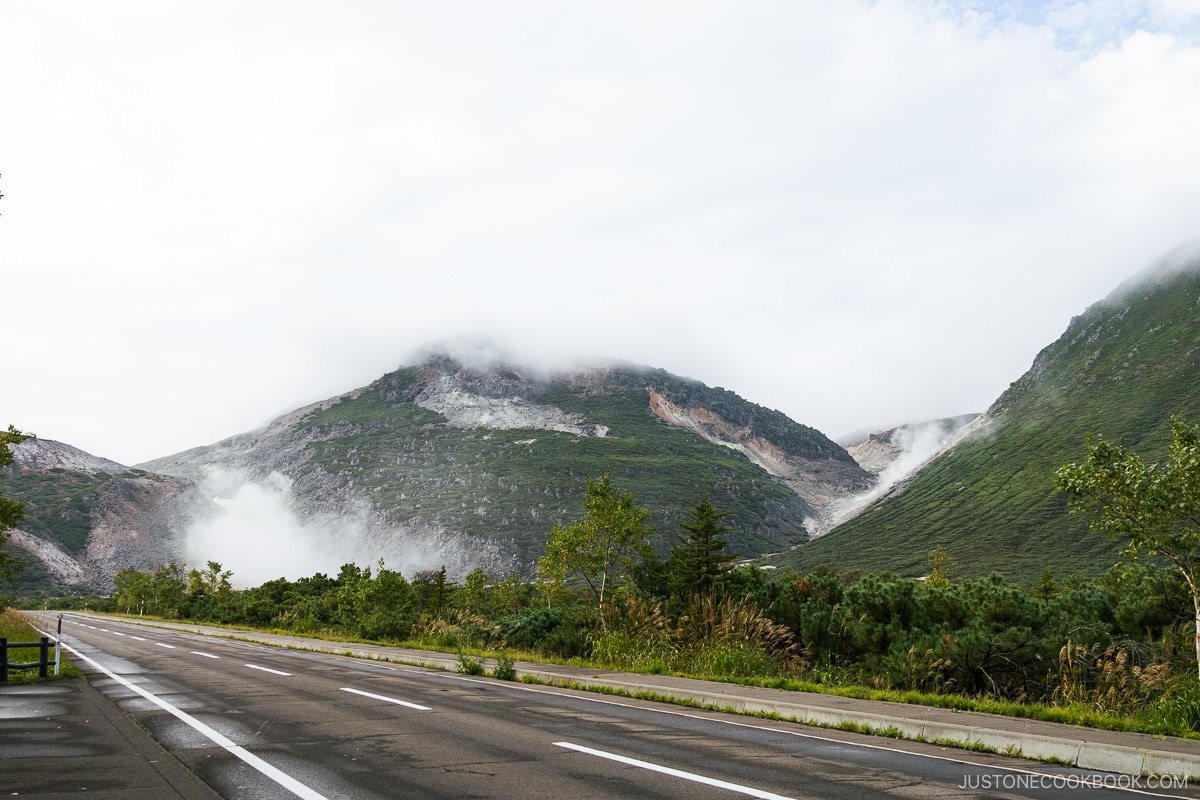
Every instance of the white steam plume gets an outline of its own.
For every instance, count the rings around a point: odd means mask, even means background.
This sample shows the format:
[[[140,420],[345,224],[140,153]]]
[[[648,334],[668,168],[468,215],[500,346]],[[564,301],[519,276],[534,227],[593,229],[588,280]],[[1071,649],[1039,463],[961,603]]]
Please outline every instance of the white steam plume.
[[[184,555],[190,565],[201,566],[212,560],[233,573],[232,584],[241,589],[282,577],[291,580],[319,573],[335,575],[345,562],[371,567],[382,557],[387,567],[412,576],[416,570],[441,566],[440,549],[398,530],[381,531],[372,524],[369,513],[358,515],[318,514],[301,518],[294,508],[291,479],[274,471],[263,481],[249,481],[242,472],[215,468],[201,485],[201,489],[219,509],[219,513],[192,526],[187,532]]]

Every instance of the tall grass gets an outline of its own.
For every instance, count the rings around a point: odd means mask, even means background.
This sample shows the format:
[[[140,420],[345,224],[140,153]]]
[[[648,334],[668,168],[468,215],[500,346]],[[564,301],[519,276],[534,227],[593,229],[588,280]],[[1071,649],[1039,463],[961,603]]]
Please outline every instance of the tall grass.
[[[655,674],[668,673],[725,679],[777,675],[803,667],[793,635],[787,627],[773,622],[748,600],[709,595],[693,598],[686,612],[672,625],[659,604],[651,604],[640,598],[631,598],[624,604],[611,629],[595,638],[591,660],[611,668]]]
[[[28,623],[22,615],[13,609],[5,608],[0,613],[0,637],[6,638],[10,642],[35,642],[40,640],[41,634]],[[21,648],[8,651],[9,664],[38,662],[40,655],[40,648]],[[9,672],[8,684],[28,683],[43,680],[39,677],[37,669],[22,669]],[[64,657],[61,660],[59,677],[82,677],[82,672]],[[52,667],[48,679],[54,679]]]
[[[1054,680],[1053,699],[1056,705],[1085,707],[1101,714],[1123,715],[1141,713],[1181,681],[1168,664],[1156,661],[1134,642],[1122,646],[1076,644],[1069,642],[1061,648]]]

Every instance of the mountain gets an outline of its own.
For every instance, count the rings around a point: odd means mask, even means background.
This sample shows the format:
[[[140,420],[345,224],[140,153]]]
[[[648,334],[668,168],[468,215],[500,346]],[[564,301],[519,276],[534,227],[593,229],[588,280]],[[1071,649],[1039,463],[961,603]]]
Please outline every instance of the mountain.
[[[1028,372],[1008,388],[982,416],[967,427],[970,433],[907,480],[895,485],[869,508],[822,537],[789,552],[781,561],[804,569],[820,564],[867,571],[890,570],[906,575],[921,575],[929,570],[928,553],[941,544],[967,575],[997,571],[1011,578],[1033,581],[1045,567],[1059,575],[1099,573],[1119,559],[1119,542],[1088,531],[1086,518],[1068,514],[1065,499],[1052,487],[1052,473],[1063,464],[1083,459],[1088,434],[1097,434],[1159,461],[1165,454],[1169,416],[1178,413],[1200,421],[1200,257],[1173,256],[1128,282],[1072,320],[1061,337],[1039,353]]]
[[[688,508],[707,495],[715,506],[729,511],[730,545],[747,558],[788,548],[808,538],[804,523],[819,520],[831,501],[871,488],[874,479],[841,447],[817,431],[727,391],[646,367],[615,365],[544,375],[506,365],[468,366],[446,355],[437,355],[387,374],[365,387],[283,415],[263,429],[139,465],[143,469],[206,484],[215,474],[257,483],[285,475],[290,507],[301,520],[325,519],[315,536],[320,545],[371,562],[382,555],[393,567],[446,565],[450,575],[461,575],[477,565],[498,576],[517,570],[529,575],[553,524],[580,518],[587,479],[611,473],[614,483],[651,511],[661,549],[672,545]]]
[[[16,591],[26,596],[70,588],[76,591],[109,591],[114,573],[126,567],[145,569],[178,557],[185,529],[212,509],[189,480],[133,469],[56,441],[33,438],[11,446],[13,464],[0,471],[0,495],[21,500],[24,505],[24,521],[10,533],[6,547],[26,561],[26,569],[19,574]]]

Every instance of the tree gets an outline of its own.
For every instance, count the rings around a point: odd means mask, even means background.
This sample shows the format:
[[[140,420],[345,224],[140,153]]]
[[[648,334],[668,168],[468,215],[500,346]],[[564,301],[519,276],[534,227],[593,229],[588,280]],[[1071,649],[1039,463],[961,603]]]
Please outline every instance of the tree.
[[[338,599],[344,623],[349,625],[358,635],[375,640],[383,639],[402,640],[407,636],[416,613],[417,594],[400,572],[387,569],[380,558],[377,573],[373,578],[370,567],[359,570],[351,565],[342,566],[343,581],[338,591]]]
[[[938,588],[943,588],[950,585],[950,577],[956,566],[950,555],[945,550],[939,543],[934,550],[929,553],[931,572],[924,577],[927,585]]]
[[[1072,511],[1095,514],[1089,525],[1093,531],[1105,531],[1127,538],[1126,554],[1135,559],[1142,553],[1163,556],[1179,570],[1190,592],[1195,616],[1195,651],[1200,675],[1200,429],[1177,416],[1170,419],[1172,439],[1167,451],[1168,464],[1147,464],[1138,456],[1097,436],[1088,438],[1088,450],[1083,464],[1066,464],[1054,474],[1055,487],[1067,494]]]
[[[482,615],[489,611],[489,603],[488,588],[494,584],[492,578],[481,568],[477,567],[465,577],[462,589],[458,597],[461,608],[468,613]]]
[[[444,565],[438,570],[426,569],[415,573],[411,582],[421,611],[435,616],[440,615],[446,606],[453,587],[447,579],[446,567]]]
[[[580,575],[595,599],[602,629],[606,630],[605,610],[610,591],[650,549],[648,541],[654,529],[647,522],[650,512],[636,504],[633,495],[620,493],[607,473],[598,481],[588,480],[585,501],[586,515],[579,522],[569,525],[555,525],[550,534],[545,553],[538,561],[538,572],[551,584],[560,585],[568,575]]]
[[[25,566],[21,560],[4,552],[3,548],[8,538],[7,531],[20,523],[24,516],[23,504],[21,502],[0,496],[0,580],[12,583],[15,579],[15,574]],[[20,432],[10,424],[7,431],[0,431],[0,467],[8,466],[14,461],[9,445],[18,443],[34,437]]]
[[[228,595],[232,589],[230,581],[233,571],[222,571],[222,565],[218,562],[209,560],[203,572],[194,567],[188,574],[188,591],[194,598],[206,596],[213,597]]]
[[[669,570],[672,589],[680,598],[695,594],[706,595],[713,593],[721,578],[731,567],[738,555],[725,553],[727,543],[720,535],[732,529],[721,524],[721,520],[729,513],[715,509],[706,497],[689,510],[689,518],[680,524],[688,535],[679,537],[678,543],[671,553]]]

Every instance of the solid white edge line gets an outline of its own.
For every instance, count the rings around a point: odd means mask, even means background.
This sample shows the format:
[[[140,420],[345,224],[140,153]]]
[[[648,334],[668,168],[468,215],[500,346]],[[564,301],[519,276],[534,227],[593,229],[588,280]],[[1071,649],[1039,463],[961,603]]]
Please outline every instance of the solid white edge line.
[[[789,797],[680,770],[587,747],[569,742],[561,741],[553,743],[556,746],[564,748],[648,770],[731,791],[766,800],[795,800]]]
[[[917,751],[861,742],[853,742],[829,736],[724,719],[720,720],[683,711],[646,707],[598,697],[567,693],[556,689],[519,685],[507,685],[512,690],[536,694],[567,697],[603,705],[610,705],[711,722],[737,727],[750,728],[805,739],[893,753],[903,756],[948,762],[970,767],[1043,777],[1055,777],[1057,773],[1039,771],[1035,769],[974,761],[959,757]],[[1123,788],[1119,791],[1145,796],[1186,800],[1185,796],[1159,793],[1143,789]],[[435,673],[440,677],[472,683],[483,683],[488,682],[463,675],[448,675],[444,673]],[[813,727],[813,723],[798,719],[781,720],[802,726]],[[414,665],[411,669],[423,671],[429,668]],[[708,709],[714,713],[737,713],[733,712],[721,712],[717,709]],[[1099,771],[1076,768],[1086,772],[1095,773]],[[388,667],[382,668],[397,671],[409,671]],[[95,628],[80,622],[84,627]]]
[[[133,691],[174,716],[268,778],[304,800],[330,800],[324,796],[250,752],[246,750],[212,728],[164,700],[110,670],[95,660],[63,642],[62,647],[74,655],[85,661],[110,678]]]
[[[281,671],[265,667],[252,664],[245,664],[246,667],[270,673],[277,675],[289,677],[294,676],[290,673]]]
[[[348,687],[340,687],[342,691],[378,700],[403,706],[417,710],[426,711],[431,711],[432,709],[428,707],[414,703],[380,695],[371,693]]]
[[[523,685],[509,685],[505,687],[515,691],[572,698],[597,704],[614,706],[743,728],[852,747],[893,753],[902,756],[947,762],[964,766],[1049,778],[1057,777],[1059,773],[1043,772],[1028,768],[966,760],[962,758],[842,739],[829,736],[701,715],[684,711],[634,705],[613,700]],[[1152,797],[1169,798],[1173,800],[1186,800],[1186,796],[1159,793],[1143,789],[1120,787],[1118,791]],[[448,679],[484,683],[477,679],[459,675],[440,675]],[[793,719],[781,721],[811,727],[811,723]],[[1096,774],[1110,774],[1102,771],[1073,767],[1084,772]],[[736,713],[711,709],[712,713]]]

